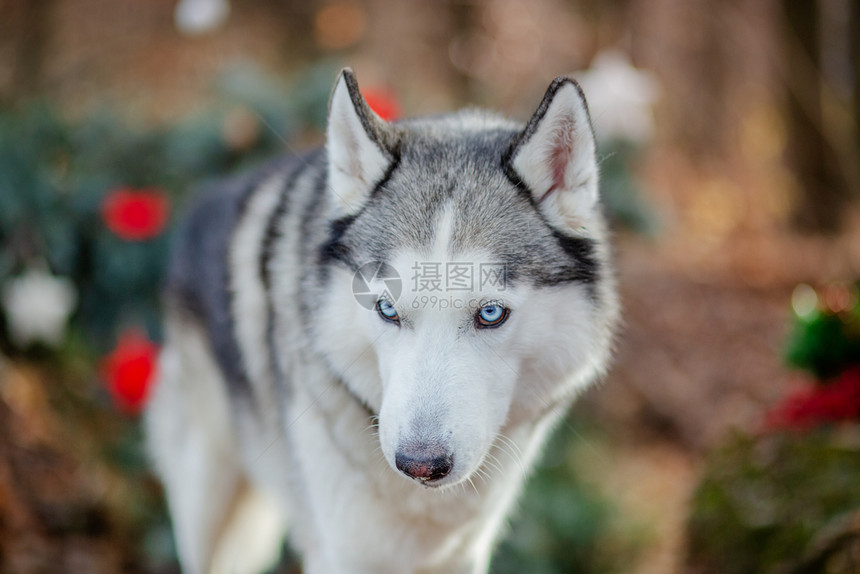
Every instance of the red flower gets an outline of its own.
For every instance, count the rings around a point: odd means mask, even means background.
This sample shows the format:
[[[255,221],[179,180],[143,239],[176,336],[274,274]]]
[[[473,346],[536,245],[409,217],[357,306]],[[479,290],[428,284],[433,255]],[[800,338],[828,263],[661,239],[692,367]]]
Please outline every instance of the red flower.
[[[162,191],[155,189],[136,190],[125,188],[120,188],[109,193],[105,198],[101,206],[103,218],[108,228],[121,238],[128,241],[138,241],[152,238],[158,235],[164,228],[167,221],[169,210],[169,201]]]
[[[122,334],[115,348],[102,364],[102,375],[117,407],[126,412],[135,414],[141,411],[149,395],[156,370],[158,347],[147,339],[144,334],[136,330],[130,330]]]
[[[807,429],[822,423],[856,419],[860,418],[860,366],[846,371],[834,381],[808,389],[804,389],[790,395],[767,414],[765,427],[770,430],[788,428]]]
[[[362,91],[365,100],[370,108],[381,118],[386,121],[398,119],[401,113],[400,107],[395,95],[393,92],[384,88],[369,88]]]

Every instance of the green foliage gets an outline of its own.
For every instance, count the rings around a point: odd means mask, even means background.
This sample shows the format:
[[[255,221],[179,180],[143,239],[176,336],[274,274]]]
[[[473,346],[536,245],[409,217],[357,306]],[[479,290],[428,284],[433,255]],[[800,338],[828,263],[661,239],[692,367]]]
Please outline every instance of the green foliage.
[[[639,183],[631,169],[635,164],[638,148],[634,144],[618,140],[605,144],[600,151],[600,174],[601,196],[607,213],[612,221],[630,230],[647,235],[656,235],[659,227],[657,216],[642,197]]]
[[[854,526],[860,513],[860,433],[856,427],[848,427],[838,432],[825,430],[808,434],[784,434],[760,437],[738,436],[726,446],[710,455],[703,480],[694,496],[689,526],[690,562],[698,572],[719,574],[820,573],[847,574],[860,568],[856,553],[851,559],[851,545],[856,546],[860,537]]]
[[[596,486],[583,479],[575,451],[584,439],[567,423],[559,429],[545,452],[543,460],[528,483],[517,514],[513,518],[510,533],[500,546],[494,557],[491,571],[495,574],[565,574],[570,573],[591,574],[615,572],[622,559],[619,555],[629,554],[632,549],[612,548],[612,552],[607,552],[607,541],[610,536],[613,507]]]
[[[281,152],[287,142],[304,130],[320,129],[320,112],[324,118],[334,65],[329,63],[306,73],[293,87],[281,86],[248,68],[228,73],[218,85],[221,103],[204,114],[168,127],[144,128],[133,126],[104,111],[77,122],[62,120],[50,106],[37,103],[21,109],[0,111],[0,284],[32,264],[45,261],[53,273],[71,278],[77,288],[80,302],[72,323],[102,353],[111,346],[117,330],[128,324],[142,325],[156,338],[159,332],[158,297],[167,258],[169,233],[149,240],[130,242],[119,238],[105,227],[100,210],[105,196],[117,188],[157,188],[169,195],[176,214],[193,186],[227,174]],[[237,147],[227,134],[229,119],[239,110],[249,136],[247,144]]]
[[[826,379],[839,373],[852,364],[860,363],[860,303],[856,303],[852,309],[839,313],[817,310],[806,316],[796,316],[790,337],[786,349],[786,359],[792,366],[809,371],[820,379]]]

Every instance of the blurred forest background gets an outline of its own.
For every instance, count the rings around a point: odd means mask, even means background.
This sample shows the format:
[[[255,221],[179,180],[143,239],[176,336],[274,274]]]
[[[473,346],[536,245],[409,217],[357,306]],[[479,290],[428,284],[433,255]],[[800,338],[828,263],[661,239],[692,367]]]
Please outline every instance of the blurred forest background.
[[[189,194],[200,182],[253,165],[268,156],[321,143],[327,98],[339,67],[352,66],[374,110],[389,117],[433,114],[471,104],[494,108],[526,121],[554,76],[572,73],[586,89],[599,141],[604,197],[614,224],[625,324],[612,374],[580,400],[538,469],[493,566],[493,572],[638,574],[860,572],[860,304],[860,3],[854,0],[437,0],[0,0],[0,572],[178,572],[159,487],[147,470],[137,415],[147,396],[160,335],[157,294],[171,227]],[[287,554],[277,572],[300,571]]]

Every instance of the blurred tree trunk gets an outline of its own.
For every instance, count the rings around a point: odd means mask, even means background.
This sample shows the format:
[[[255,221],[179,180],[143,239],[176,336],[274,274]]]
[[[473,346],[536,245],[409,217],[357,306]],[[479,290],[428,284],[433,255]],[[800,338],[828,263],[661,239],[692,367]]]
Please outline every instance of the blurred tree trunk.
[[[842,211],[849,198],[847,183],[838,169],[837,159],[825,136],[821,106],[820,31],[819,7],[816,0],[782,0],[786,23],[784,37],[788,58],[786,91],[789,129],[788,158],[797,176],[801,194],[794,216],[795,224],[802,230],[818,232],[834,232],[840,228]]]
[[[850,55],[854,77],[853,95],[855,132],[855,147],[860,154],[860,1],[854,0],[850,5],[850,38],[849,38],[851,54]],[[860,194],[860,189],[855,189],[854,192]]]
[[[284,32],[280,40],[283,44],[283,52],[288,64],[293,64],[298,61],[311,61],[322,57],[321,51],[314,38],[314,16],[322,3],[315,0],[269,0],[272,13],[278,15],[281,19]]]
[[[445,8],[447,12],[448,21],[451,22],[452,33],[453,37],[464,37],[471,33],[478,18],[478,12],[480,5],[476,3],[458,2],[447,2]],[[473,101],[477,95],[473,93],[474,85],[469,76],[461,69],[456,66],[451,66],[451,88],[455,95],[457,101],[464,102]]]
[[[45,51],[50,30],[50,24],[51,6],[54,0],[28,0],[22,3],[21,10],[20,26],[18,33],[13,82],[13,101],[19,101],[24,98],[32,96],[39,92],[42,85]]]

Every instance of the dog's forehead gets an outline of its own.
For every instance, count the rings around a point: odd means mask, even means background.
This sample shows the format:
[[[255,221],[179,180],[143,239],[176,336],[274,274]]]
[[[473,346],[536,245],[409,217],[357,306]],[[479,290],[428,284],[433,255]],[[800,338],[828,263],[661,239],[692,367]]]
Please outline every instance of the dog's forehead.
[[[526,196],[518,191],[501,169],[501,160],[493,162],[484,159],[443,161],[437,154],[433,160],[426,162],[413,162],[404,158],[357,222],[374,236],[364,244],[370,249],[380,248],[386,252],[410,248],[416,251],[436,251],[440,241],[448,246],[446,256],[456,256],[465,252],[484,251],[509,251],[522,243],[530,228],[540,225],[540,218]]]
[[[500,208],[516,200],[517,190],[504,173],[502,162],[516,131],[510,128],[455,129],[446,134],[432,121],[403,131],[395,165],[380,184],[356,222],[356,231],[361,230],[362,240],[368,248],[388,250],[400,247],[425,248],[435,240],[435,223],[444,209],[453,204],[456,209],[467,209],[470,214],[483,214],[482,219],[500,215]],[[469,231],[458,220],[458,236],[465,238]]]
[[[482,129],[475,126],[445,131],[430,123],[404,132],[399,161],[351,227],[347,239],[359,262],[372,260],[387,261],[404,250],[435,255],[426,262],[455,261],[463,254],[483,253],[488,274],[492,265],[504,264],[506,280],[546,284],[582,279],[582,270],[592,264],[588,241],[562,237],[546,224],[527,193],[522,192],[506,174],[503,160],[517,132],[510,124],[501,124]],[[444,255],[437,252],[440,244],[447,246]]]

